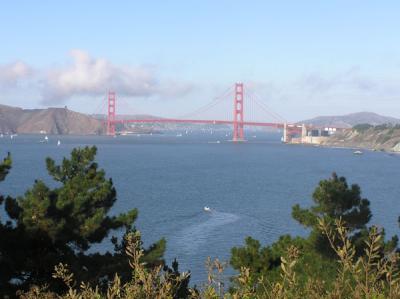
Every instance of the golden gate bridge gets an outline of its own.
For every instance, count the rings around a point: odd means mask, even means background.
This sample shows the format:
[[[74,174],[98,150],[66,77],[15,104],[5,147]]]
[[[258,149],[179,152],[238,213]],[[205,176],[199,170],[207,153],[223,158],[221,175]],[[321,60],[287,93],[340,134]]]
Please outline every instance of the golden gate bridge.
[[[311,129],[311,126],[305,127],[306,126],[293,123],[289,123],[276,113],[272,112],[261,102],[257,100],[255,96],[250,97],[246,95],[245,89],[243,83],[235,83],[233,90],[233,101],[231,118],[226,120],[216,119],[210,119],[194,118],[193,115],[200,115],[206,111],[211,109],[225,97],[217,97],[210,103],[198,109],[194,112],[186,115],[191,115],[191,118],[181,117],[183,118],[147,118],[129,119],[119,118],[117,114],[117,101],[116,92],[112,91],[108,92],[107,102],[108,106],[107,115],[107,135],[116,135],[116,124],[155,124],[159,123],[164,124],[169,123],[174,124],[178,123],[185,124],[231,125],[233,129],[232,142],[241,142],[245,141],[244,130],[244,126],[267,127],[278,129],[283,129],[283,142],[289,142],[294,135],[301,134],[306,129]],[[273,116],[278,120],[274,122],[254,121],[245,119],[245,114],[246,110],[244,109],[246,100],[252,101],[256,103],[259,109]],[[247,114],[252,115],[251,111],[248,111]],[[251,95],[251,92],[246,93]]]

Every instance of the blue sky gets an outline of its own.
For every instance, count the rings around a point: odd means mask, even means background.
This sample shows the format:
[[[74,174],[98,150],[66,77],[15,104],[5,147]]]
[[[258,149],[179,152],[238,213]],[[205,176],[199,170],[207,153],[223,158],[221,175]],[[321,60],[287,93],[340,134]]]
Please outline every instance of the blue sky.
[[[138,111],[167,116],[184,114],[208,102],[236,81],[242,81],[256,91],[269,107],[289,120],[297,120],[318,115],[339,114],[360,111],[370,111],[400,117],[400,1],[208,1],[2,1],[0,13],[0,86],[1,90],[0,103],[25,107],[67,106],[81,112],[96,112],[93,107],[98,107],[108,87],[115,89]]]

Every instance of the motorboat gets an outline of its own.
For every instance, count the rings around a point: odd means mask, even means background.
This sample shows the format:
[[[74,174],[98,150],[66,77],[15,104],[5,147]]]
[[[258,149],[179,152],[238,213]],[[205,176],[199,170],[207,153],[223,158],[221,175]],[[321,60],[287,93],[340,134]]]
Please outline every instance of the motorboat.
[[[361,155],[364,153],[362,151],[358,150],[357,150],[352,153],[355,155]]]
[[[60,146],[61,145],[61,141],[59,139],[57,142],[57,146]]]
[[[211,212],[211,208],[207,206],[205,206],[204,209],[205,212]]]

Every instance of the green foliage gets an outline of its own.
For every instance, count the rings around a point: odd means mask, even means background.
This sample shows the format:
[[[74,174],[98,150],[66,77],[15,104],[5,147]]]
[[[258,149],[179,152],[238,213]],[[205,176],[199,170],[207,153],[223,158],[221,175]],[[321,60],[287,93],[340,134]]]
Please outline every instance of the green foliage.
[[[279,273],[282,262],[281,258],[290,247],[298,248],[301,252],[293,269],[297,275],[297,283],[303,287],[311,280],[324,281],[324,288],[329,289],[333,287],[338,264],[334,259],[336,255],[334,248],[340,244],[331,244],[326,234],[321,230],[320,223],[321,218],[328,225],[334,226],[335,221],[340,219],[346,223],[348,237],[354,245],[356,256],[362,255],[366,246],[366,241],[370,232],[366,225],[371,218],[370,204],[368,200],[361,197],[360,187],[356,184],[349,186],[344,177],[339,177],[334,173],[330,179],[320,181],[312,196],[314,205],[304,210],[298,205],[293,206],[292,217],[311,231],[307,238],[284,236],[269,246],[262,247],[260,242],[249,237],[247,238],[244,246],[232,248],[230,262],[233,268],[239,271],[244,268],[248,269],[248,282],[253,283],[260,280],[264,281],[275,282],[279,280]],[[382,237],[380,245],[382,249],[380,253],[382,257],[388,252],[392,251],[397,245],[397,237],[384,244]],[[238,281],[235,281],[235,287],[239,285]],[[380,233],[384,236],[384,230]]]
[[[353,130],[358,131],[356,132],[362,133],[375,126],[372,125],[367,123],[363,123],[365,124],[358,124],[354,126],[353,125]]]
[[[137,216],[137,210],[132,210],[125,214],[111,217],[107,215],[116,200],[116,192],[111,179],[106,180],[104,170],[98,170],[98,165],[94,161],[96,153],[96,147],[81,149],[73,149],[70,160],[64,158],[61,165],[56,165],[54,160],[46,158],[48,174],[56,181],[61,182],[61,187],[53,189],[48,188],[43,181],[36,181],[33,187],[15,202],[10,202],[8,208],[16,212],[11,216],[31,234],[46,232],[53,243],[59,243],[70,244],[77,250],[83,251],[88,249],[91,243],[102,241],[110,229],[130,228]]]
[[[112,239],[115,249],[113,253],[107,252],[103,254],[88,252],[92,245],[104,241],[112,231],[121,230],[127,233],[134,231],[133,224],[137,216],[137,210],[133,209],[123,214],[109,216],[110,210],[117,199],[112,180],[106,178],[104,170],[100,169],[94,159],[97,151],[96,147],[74,148],[69,159],[64,158],[60,165],[50,158],[46,159],[47,170],[50,176],[58,183],[56,188],[51,188],[42,181],[38,180],[24,195],[15,199],[8,197],[5,204],[8,215],[14,222],[8,226],[7,234],[0,234],[0,243],[5,244],[2,248],[2,254],[8,258],[0,260],[0,284],[11,290],[14,286],[12,282],[18,282],[18,288],[25,289],[33,284],[38,285],[48,284],[51,290],[59,291],[63,288],[61,284],[50,279],[55,265],[61,263],[67,263],[75,274],[78,281],[85,281],[96,284],[101,287],[105,287],[115,274],[119,273],[122,281],[128,280],[131,276],[125,251],[126,243],[114,237]],[[163,264],[162,257],[165,250],[165,240],[162,239],[143,252],[143,262],[150,267]],[[2,165],[3,173],[8,172],[8,160]]]
[[[12,162],[10,153],[9,152],[7,156],[0,165],[0,182],[3,181],[9,172],[9,171],[11,168]]]
[[[10,170],[12,165],[12,161],[10,153],[8,153],[7,157],[3,159],[3,160],[0,164],[0,182],[4,181]],[[0,204],[1,206],[4,200],[4,197],[1,193],[0,196]],[[0,225],[2,225],[1,223],[0,221]]]
[[[11,226],[9,222],[3,224],[0,220],[0,296],[5,292],[9,291],[8,280],[12,278],[11,273],[13,268],[13,264],[9,258],[9,250],[8,250],[10,243],[13,243],[15,238],[15,230]],[[10,170],[12,165],[11,155],[8,153],[7,157],[0,163],[0,182],[4,181]],[[0,205],[1,207],[4,201],[4,196],[0,193]],[[9,198],[7,196],[6,200]]]
[[[188,288],[190,273],[179,274],[177,262],[175,262],[172,269],[167,268],[162,271],[161,266],[150,269],[142,262],[145,255],[142,245],[140,232],[137,231],[126,234],[124,239],[127,264],[127,269],[130,273],[129,280],[124,282],[120,275],[116,274],[109,282],[104,292],[98,286],[77,280],[74,273],[68,265],[60,263],[55,266],[55,270],[53,274],[53,278],[63,284],[66,290],[64,294],[58,295],[53,292],[46,286],[35,286],[26,292],[19,292],[22,299],[46,298],[50,299],[57,298],[80,299],[105,298],[114,299],[120,298],[133,299],[174,299],[189,298],[189,296],[197,294],[196,290]]]
[[[243,268],[249,269],[249,282],[254,283],[261,280],[264,281],[277,282],[280,278],[281,257],[285,255],[289,247],[295,247],[299,249],[301,253],[298,257],[298,261],[295,268],[298,278],[299,284],[305,284],[310,278],[326,281],[332,281],[335,275],[336,268],[336,264],[322,255],[313,248],[308,239],[297,237],[294,238],[288,235],[280,236],[279,240],[268,246],[262,247],[258,241],[248,237],[243,247],[236,247],[232,249],[230,262],[233,268],[239,271]],[[235,278],[234,284],[237,288],[238,282]]]
[[[378,125],[374,126],[374,128],[376,131],[380,131],[385,130],[392,127],[392,125],[390,124],[380,124],[382,125]]]
[[[233,268],[238,270],[242,267],[246,267],[251,269],[253,276],[254,274],[256,279],[260,276],[265,276],[269,274],[271,270],[275,268],[279,265],[280,261],[280,256],[274,256],[271,247],[262,247],[259,241],[254,239],[248,236],[245,240],[245,245],[242,247],[235,247],[231,249],[231,258],[230,262]]]
[[[260,242],[250,237],[246,238],[244,246],[232,248],[231,264],[240,274],[232,278],[233,286],[229,291],[224,290],[223,275],[226,264],[219,261],[207,259],[208,281],[200,290],[189,288],[190,273],[180,273],[176,260],[171,267],[163,265],[162,257],[167,243],[163,239],[144,250],[140,233],[132,227],[138,213],[135,209],[116,216],[110,216],[109,212],[116,200],[116,192],[111,179],[106,179],[105,173],[94,161],[96,154],[96,147],[72,150],[70,159],[64,159],[60,165],[48,158],[46,162],[48,173],[58,184],[56,188],[51,188],[42,181],[38,181],[22,196],[15,199],[8,196],[5,200],[6,211],[12,222],[0,223],[0,295],[14,295],[19,288],[19,297],[24,299],[43,298],[172,298],[216,298],[400,298],[399,256],[396,250],[397,238],[384,242],[384,231],[367,225],[371,217],[369,201],[361,197],[359,185],[348,185],[346,179],[333,174],[331,178],[320,181],[313,194],[314,205],[305,210],[298,205],[293,207],[292,216],[301,224],[311,230],[308,238],[281,236],[279,240],[268,246],[262,246]],[[126,230],[123,240],[113,237],[114,251],[105,253],[87,253],[92,245],[106,239],[112,230]],[[0,165],[0,181],[3,181],[11,168],[11,159],[9,154]]]
[[[353,240],[356,244],[360,244],[362,250],[362,240],[367,234],[366,229],[366,225],[370,220],[372,215],[369,206],[370,204],[368,200],[361,197],[361,192],[359,186],[354,184],[349,187],[345,178],[337,176],[335,172],[330,179],[320,181],[318,186],[313,193],[313,201],[315,205],[307,209],[303,209],[298,205],[293,206],[292,217],[305,227],[311,228],[310,240],[313,244],[314,248],[322,254],[329,256],[333,254],[327,239],[320,231],[318,225],[318,218],[322,218],[328,223],[334,223],[335,219],[343,219],[348,225],[349,231],[352,235]]]
[[[126,283],[122,283],[120,278],[117,274],[107,287],[106,292],[101,292],[98,287],[83,282],[78,286],[73,273],[67,265],[61,264],[57,265],[53,276],[64,283],[67,289],[63,294],[59,295],[52,293],[44,286],[33,287],[29,291],[20,293],[21,299],[57,298],[64,299],[89,299],[93,298],[122,299],[176,299],[180,298],[201,299],[308,299],[358,298],[395,299],[400,298],[399,254],[394,252],[381,257],[383,235],[376,227],[372,227],[366,239],[366,248],[361,256],[356,257],[354,245],[348,237],[349,233],[344,222],[336,219],[334,225],[328,224],[322,219],[318,219],[318,225],[329,241],[335,254],[335,263],[336,267],[329,282],[324,280],[324,272],[330,270],[322,268],[312,276],[306,277],[305,282],[301,281],[300,267],[306,248],[301,249],[292,244],[287,247],[280,257],[280,265],[276,270],[277,275],[274,281],[265,278],[253,279],[251,269],[242,266],[239,273],[235,277],[236,287],[226,292],[220,279],[223,275],[225,267],[221,261],[208,259],[206,265],[208,272],[208,279],[200,290],[190,288],[184,293],[178,293],[179,288],[187,282],[188,274],[171,275],[169,271],[162,271],[159,267],[151,270],[147,269],[140,261],[143,254],[141,247],[140,236],[138,232],[127,235],[127,254],[132,272],[131,279]],[[251,245],[257,247],[257,243]]]

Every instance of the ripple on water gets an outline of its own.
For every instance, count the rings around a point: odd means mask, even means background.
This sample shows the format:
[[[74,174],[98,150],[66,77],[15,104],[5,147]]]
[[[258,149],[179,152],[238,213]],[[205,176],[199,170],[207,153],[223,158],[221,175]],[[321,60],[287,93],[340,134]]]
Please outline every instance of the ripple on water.
[[[197,223],[191,225],[179,231],[175,237],[174,240],[182,249],[183,252],[188,254],[196,252],[200,246],[207,242],[207,241],[219,227],[238,221],[240,218],[238,215],[230,213],[215,211],[208,213],[204,213],[207,215],[199,215],[201,219],[194,219]]]

